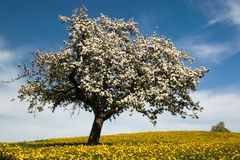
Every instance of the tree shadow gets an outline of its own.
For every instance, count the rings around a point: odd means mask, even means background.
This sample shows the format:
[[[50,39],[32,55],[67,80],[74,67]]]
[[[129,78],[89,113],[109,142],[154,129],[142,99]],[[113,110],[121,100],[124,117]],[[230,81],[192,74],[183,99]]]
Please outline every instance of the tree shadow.
[[[25,142],[15,143],[15,145],[18,145],[24,147],[36,148],[49,147],[56,147],[71,146],[94,146],[105,145],[110,146],[114,144],[110,143],[100,143],[96,145],[90,145],[86,143],[82,142],[76,142],[70,143],[66,142],[52,143],[41,141],[35,141],[33,142]]]

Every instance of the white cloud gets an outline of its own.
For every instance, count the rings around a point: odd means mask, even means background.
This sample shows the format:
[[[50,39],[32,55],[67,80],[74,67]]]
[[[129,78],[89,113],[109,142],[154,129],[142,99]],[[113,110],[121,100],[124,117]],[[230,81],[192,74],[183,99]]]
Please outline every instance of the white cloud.
[[[197,92],[193,95],[194,99],[198,99],[205,108],[205,109],[201,115],[200,115],[202,120],[213,121],[211,122],[223,121],[227,123],[231,130],[236,131],[240,131],[239,125],[240,121],[239,112],[240,114],[240,93],[236,92],[232,92],[225,89],[226,90],[218,91],[210,91],[212,90],[205,91],[201,91]]]
[[[4,39],[0,36],[0,67],[4,65],[2,64],[5,64],[11,62],[12,57],[13,59],[12,55],[13,57],[13,52],[5,48],[6,44],[7,44]]]
[[[0,77],[0,82],[2,81],[6,81],[12,79],[10,78],[14,78],[17,74],[16,69],[13,68],[15,67],[14,64],[12,62],[13,58],[14,59],[13,55],[14,55],[12,51],[5,49],[0,47],[0,74],[1,72]],[[3,84],[0,83],[0,89]]]
[[[6,50],[1,50],[0,53],[1,53],[0,56],[0,63],[4,63],[8,62],[11,58],[12,53],[10,51]]]
[[[213,62],[217,63],[239,52],[240,50],[239,46],[237,45],[238,41],[237,40],[226,42],[218,42],[220,43],[212,42],[208,42],[207,37],[198,37],[193,36],[193,37],[190,36],[177,40],[176,43],[178,47],[190,53],[191,55],[192,53],[194,58],[195,57],[205,61]]]
[[[240,11],[239,13],[240,7],[240,1],[238,0],[215,0],[197,1],[197,2],[193,0],[185,0],[185,3],[190,7],[194,9],[204,15],[208,18],[208,23],[203,27],[208,27],[214,25],[218,23],[226,23],[235,25],[239,27],[240,27]]]
[[[182,119],[178,117],[174,117],[167,113],[159,115],[158,124],[154,127],[147,118],[135,113],[130,117],[128,112],[124,113],[119,117],[111,122],[107,121],[104,125],[102,134],[111,134],[135,132],[150,131],[187,130],[210,130],[211,126],[221,121],[225,122],[227,128],[233,131],[240,132],[239,124],[240,120],[239,114],[240,112],[240,94],[236,92],[231,92],[224,90],[221,92],[208,90],[195,92],[192,96],[195,101],[200,101],[202,106],[204,106],[204,111],[199,114],[200,119],[191,119],[190,117],[186,119]],[[0,137],[0,141],[14,141],[33,140],[45,138],[56,137],[83,136],[87,136],[89,133],[92,125],[93,115],[90,113],[83,111],[78,115],[71,117],[67,111],[63,111],[59,109],[53,114],[48,110],[38,114],[35,118],[30,114],[27,113],[27,104],[23,102],[10,102],[9,100],[13,91],[5,92],[0,91],[0,94],[2,103],[0,111],[0,122],[1,128]]]
[[[239,13],[240,7],[240,1],[234,0],[231,0],[227,1],[222,1],[221,6],[226,8],[226,10],[222,12],[216,13],[216,14],[213,19],[212,18],[209,22],[211,21],[218,20],[218,22],[231,22],[233,24],[238,26],[239,28],[240,26],[240,11]],[[219,17],[223,17],[221,18],[219,20]]]
[[[220,17],[213,19],[209,20],[207,24],[203,26],[203,28],[211,26],[216,24],[217,23],[222,21],[223,19],[224,21],[224,17]]]
[[[205,16],[207,20],[206,24],[202,26],[198,33],[193,36],[189,36],[178,40],[179,46],[193,54],[197,57],[205,61],[215,62],[219,62],[235,54],[239,53],[240,49],[239,44],[240,14],[239,9],[240,11],[240,1],[236,0],[230,0],[226,1],[222,0],[210,0],[202,1],[188,0],[184,0],[185,4],[191,8]],[[224,30],[223,32],[222,29],[218,35],[216,32],[212,32],[208,27],[213,26],[213,25],[217,27],[220,23],[225,25],[229,25],[229,24],[233,26],[229,32]],[[218,37],[221,35],[227,35],[227,37]],[[199,34],[201,36],[199,39]],[[230,28],[225,28],[228,29]]]
[[[205,109],[205,113],[203,113],[204,116],[209,117],[213,116],[213,118],[219,118],[212,115],[217,115],[222,117],[220,118],[226,119],[231,117],[232,118],[238,119],[239,115],[233,113],[240,113],[240,102],[239,104],[240,99],[240,95],[235,93],[219,93],[211,91],[201,91],[196,93],[195,93],[193,97],[196,99],[198,99],[202,100],[202,105],[205,106],[209,106]]]
[[[16,78],[18,71],[16,67],[18,63],[22,62],[24,59],[27,53],[28,53],[33,50],[32,48],[34,47],[30,46],[17,47],[14,49],[9,49],[7,48],[8,44],[5,39],[0,36],[0,71],[1,72],[0,77],[0,82],[3,81],[7,81],[13,79],[11,78]],[[2,86],[1,82],[0,84],[0,88]]]
[[[0,35],[0,48],[2,48],[2,47],[7,45],[7,44],[3,37]]]

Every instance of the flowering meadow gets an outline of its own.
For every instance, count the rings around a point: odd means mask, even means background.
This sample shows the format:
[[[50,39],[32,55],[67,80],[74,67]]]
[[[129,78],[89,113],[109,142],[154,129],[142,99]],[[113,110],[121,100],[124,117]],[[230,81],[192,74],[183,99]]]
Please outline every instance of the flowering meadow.
[[[10,143],[0,143],[0,160],[12,160],[45,159],[50,160],[61,159],[65,160],[100,159],[127,159],[125,160],[134,159],[165,159],[173,160],[176,159],[185,159],[183,160],[197,159],[201,160],[208,159],[214,160],[215,159],[227,160],[232,159],[236,160],[240,159],[240,133],[218,133],[198,131],[171,131],[167,132],[149,132],[129,134],[122,134],[107,136],[102,136],[100,140],[101,144],[96,146],[90,146],[86,145],[87,137],[61,138],[42,140],[30,142]]]

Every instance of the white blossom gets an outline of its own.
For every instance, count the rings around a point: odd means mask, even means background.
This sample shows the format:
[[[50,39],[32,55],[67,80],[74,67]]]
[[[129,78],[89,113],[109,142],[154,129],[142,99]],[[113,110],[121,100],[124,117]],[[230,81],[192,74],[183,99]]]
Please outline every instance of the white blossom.
[[[195,90],[195,86],[199,83],[200,78],[208,71],[204,66],[194,70],[183,63],[192,63],[193,60],[188,53],[178,50],[170,40],[163,37],[157,37],[155,33],[150,37],[146,37],[140,34],[136,24],[133,20],[113,19],[103,15],[95,19],[88,17],[85,10],[78,12],[76,9],[71,17],[59,16],[60,21],[68,23],[69,40],[64,42],[65,46],[61,51],[55,52],[47,52],[37,51],[32,60],[32,66],[26,65],[21,66],[23,70],[23,74],[19,78],[27,78],[28,82],[19,89],[19,98],[22,100],[27,99],[30,103],[29,109],[33,109],[47,103],[53,104],[52,108],[53,112],[57,106],[66,106],[71,103],[77,104],[89,111],[100,112],[108,118],[119,114],[128,109],[140,112],[147,116],[154,122],[156,115],[168,110],[173,114],[178,114],[184,117],[188,114],[187,110],[193,111],[191,115],[196,116],[196,112],[202,109],[198,103],[193,102],[188,93]],[[145,108],[145,103],[149,103],[151,107]]]

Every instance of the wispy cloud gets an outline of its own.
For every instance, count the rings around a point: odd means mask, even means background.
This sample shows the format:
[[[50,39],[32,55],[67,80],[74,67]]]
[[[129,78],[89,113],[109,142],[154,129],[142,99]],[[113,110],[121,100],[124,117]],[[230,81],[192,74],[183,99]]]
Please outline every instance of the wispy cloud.
[[[0,51],[1,55],[0,53],[0,63],[6,63],[10,61],[12,57],[12,52],[8,50],[3,50],[5,49],[1,50]]]
[[[29,46],[25,46],[17,47],[14,49],[9,49],[7,41],[0,35],[0,73],[1,71],[0,77],[0,81],[7,81],[17,76],[18,71],[16,67],[18,63],[22,62],[28,53],[33,51],[33,47]],[[0,86],[1,88],[1,83]]]
[[[240,121],[240,116],[239,118],[238,113],[240,113],[240,93],[235,91],[233,91],[226,89],[222,89],[224,90],[218,91],[210,90],[200,91],[193,94],[193,98],[196,99],[200,100],[201,104],[205,106],[205,110],[200,115],[201,119],[210,122],[224,121],[225,122],[229,125],[230,129],[234,131],[240,131],[239,125],[238,125]]]
[[[13,68],[15,67],[12,62],[13,59],[15,59],[14,56],[14,52],[12,52],[12,51],[2,47],[1,46],[0,44],[0,73],[1,71],[0,78],[0,83],[3,79],[4,81],[9,80],[15,76],[16,76],[16,72],[17,73],[15,69]]]
[[[240,49],[239,44],[240,31],[239,33],[240,25],[240,1],[234,0],[225,1],[223,0],[208,0],[204,1],[184,0],[185,4],[189,6],[190,8],[195,10],[202,15],[206,17],[206,22],[203,26],[199,28],[198,32],[192,36],[190,35],[182,38],[177,41],[178,46],[188,51],[198,58],[205,61],[218,63],[227,58],[235,54],[239,53]],[[231,25],[231,29],[229,33],[222,29],[224,27],[229,30],[226,26]],[[217,28],[213,31],[207,28],[212,26]],[[227,35],[226,39],[222,37],[219,38],[220,35]],[[222,27],[218,27],[221,23]]]
[[[163,29],[160,27],[164,26],[160,24],[165,23],[168,19],[171,14],[171,12],[162,6],[158,5],[154,6],[153,6],[150,8],[147,7],[144,11],[143,9],[140,14],[136,17],[136,21],[138,22],[142,35],[143,34],[147,36],[153,35],[151,34],[156,31],[159,32]],[[158,14],[161,13],[161,15]],[[160,17],[162,18],[159,18]]]
[[[225,23],[235,25],[238,27],[240,27],[240,11],[239,13],[240,7],[240,1],[238,0],[213,0],[199,1],[189,0],[185,0],[186,4],[192,8],[199,12],[207,17],[208,21],[206,25],[204,25],[204,27],[208,27],[214,25],[218,23]]]
[[[179,48],[184,50],[190,53],[191,55],[192,53],[194,58],[195,57],[204,61],[207,61],[217,63],[239,52],[240,51],[240,47],[236,44],[239,42],[234,40],[227,42],[217,42],[219,43],[213,42],[209,42],[208,38],[203,36],[196,37],[198,36],[188,36],[190,37],[185,37],[176,41],[176,43]]]
[[[6,46],[6,42],[2,36],[0,34],[0,48],[3,48],[1,47]]]
[[[4,48],[8,45],[7,44],[3,37],[0,35],[0,64],[5,63],[10,61],[11,59],[12,52],[9,50],[8,50]]]
[[[221,22],[225,22],[223,21],[231,22],[233,24],[238,26],[239,28],[240,26],[240,1],[236,0],[230,0],[228,1],[222,1],[222,7],[225,7],[226,9],[226,11],[221,13],[217,13],[216,15],[211,21],[219,19],[218,17],[222,17],[223,18],[218,21]]]
[[[153,11],[152,11],[148,13],[144,13],[139,16],[139,23],[144,33],[146,33],[144,32],[148,33],[152,34],[150,33],[155,29],[156,29],[157,26],[155,26],[156,24],[156,20],[157,14]]]

